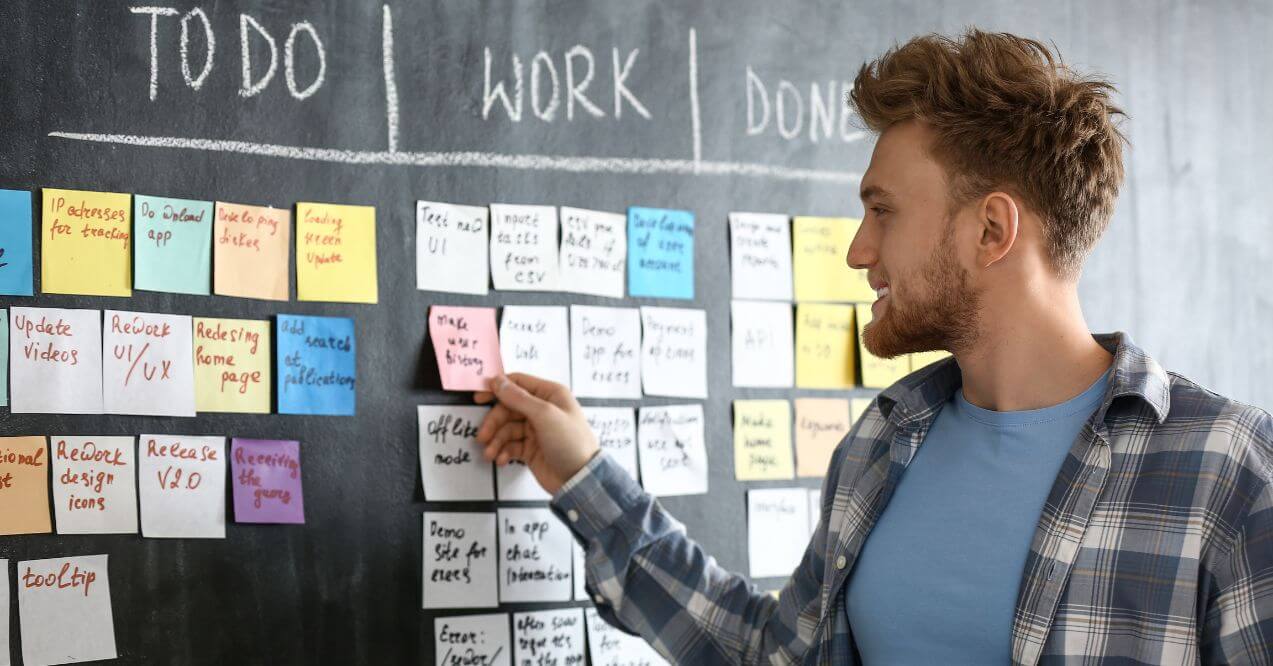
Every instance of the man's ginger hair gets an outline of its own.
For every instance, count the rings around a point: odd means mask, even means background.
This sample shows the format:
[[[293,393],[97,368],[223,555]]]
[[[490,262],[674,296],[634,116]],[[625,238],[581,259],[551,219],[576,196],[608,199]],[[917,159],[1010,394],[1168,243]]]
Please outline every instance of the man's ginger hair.
[[[928,149],[947,174],[952,211],[997,189],[1015,195],[1042,220],[1044,241],[1050,262],[1061,277],[1077,278],[1084,260],[1109,223],[1123,178],[1122,143],[1127,140],[1115,125],[1115,117],[1126,115],[1110,102],[1116,87],[1102,78],[1080,76],[1063,63],[1059,55],[1037,41],[1005,33],[989,33],[972,28],[958,39],[932,34],[914,38],[861,67],[847,100],[871,131],[880,133],[898,121],[918,120],[932,129],[936,138]]]

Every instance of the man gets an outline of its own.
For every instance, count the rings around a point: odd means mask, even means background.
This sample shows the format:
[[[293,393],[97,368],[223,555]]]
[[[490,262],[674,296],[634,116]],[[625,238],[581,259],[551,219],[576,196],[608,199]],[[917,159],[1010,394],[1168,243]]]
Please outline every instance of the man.
[[[587,585],[605,619],[642,636],[678,663],[954,664],[1117,663],[1124,664],[1273,663],[1273,420],[1266,412],[1219,396],[1162,368],[1121,333],[1092,335],[1084,321],[1076,291],[1081,265],[1109,221],[1123,176],[1122,143],[1107,82],[1077,76],[1038,41],[972,30],[958,40],[932,35],[915,39],[859,70],[850,103],[879,138],[859,189],[866,213],[846,259],[866,271],[878,295],[863,343],[879,357],[944,348],[954,354],[884,389],[836,449],[824,484],[819,525],[800,564],[776,601],[720,567],[597,444],[575,400],[564,387],[522,374],[496,378],[477,401],[498,400],[477,433],[489,460],[523,460],[553,498],[551,506],[587,548]]]

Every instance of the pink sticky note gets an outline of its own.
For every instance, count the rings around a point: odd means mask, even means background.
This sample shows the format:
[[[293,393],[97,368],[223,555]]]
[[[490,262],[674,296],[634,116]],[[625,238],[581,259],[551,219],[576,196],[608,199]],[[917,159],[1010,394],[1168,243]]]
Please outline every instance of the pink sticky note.
[[[235,438],[232,442],[231,465],[235,523],[275,523],[304,524],[303,496],[298,442],[283,440],[260,440]]]
[[[436,354],[443,389],[463,391],[488,389],[487,379],[503,372],[501,360],[494,308],[468,307],[431,306],[429,313],[429,332]]]

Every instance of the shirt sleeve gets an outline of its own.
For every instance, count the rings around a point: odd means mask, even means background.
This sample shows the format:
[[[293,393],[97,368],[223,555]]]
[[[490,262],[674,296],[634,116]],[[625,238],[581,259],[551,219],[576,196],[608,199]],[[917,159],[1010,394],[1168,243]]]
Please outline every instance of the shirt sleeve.
[[[821,611],[820,595],[827,538],[827,518],[835,483],[825,482],[820,521],[804,556],[778,597],[759,592],[745,577],[726,571],[686,534],[685,527],[664,510],[612,457],[601,451],[555,494],[549,506],[571,529],[586,551],[586,586],[603,618],[618,628],[641,636],[673,663],[712,664],[788,663],[799,661],[810,646]],[[839,448],[827,479],[837,477]]]

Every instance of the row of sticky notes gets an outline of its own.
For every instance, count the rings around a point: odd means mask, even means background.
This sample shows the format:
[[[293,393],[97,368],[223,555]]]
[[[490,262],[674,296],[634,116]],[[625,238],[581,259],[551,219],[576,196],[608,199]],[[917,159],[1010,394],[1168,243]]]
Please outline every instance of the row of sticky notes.
[[[826,474],[833,451],[871,403],[872,398],[796,398],[795,403],[795,456],[793,460],[792,433],[793,422],[791,402],[785,399],[735,400],[733,406],[735,477],[739,480],[763,480],[790,479],[795,476],[821,478]]]
[[[868,388],[885,388],[907,374],[950,354],[941,351],[902,355],[889,360],[870,354],[862,342],[862,331],[871,320],[871,307],[867,304],[802,303],[795,306],[794,327],[791,303],[735,300],[731,303],[733,385],[737,387],[781,388],[793,386],[812,389],[844,389],[859,385]]]
[[[703,494],[708,491],[708,466],[704,430],[704,417],[702,404],[643,406],[635,413],[631,407],[584,407],[584,413],[601,446],[635,479],[639,477],[646,490],[656,496]],[[508,501],[547,501],[550,497],[539,485],[524,465],[515,463],[496,468],[482,457],[483,446],[476,441],[476,432],[490,408],[483,406],[449,405],[426,405],[417,407],[421,475],[426,501],[476,501],[497,499]]]
[[[484,666],[508,666],[528,664],[562,665],[583,664],[585,659],[584,637],[586,626],[588,660],[595,666],[662,666],[669,663],[642,638],[624,632],[607,623],[594,608],[575,607],[512,613],[512,631],[510,635],[510,616],[506,613],[481,614],[434,618],[436,666],[455,666],[459,664],[480,664]]]
[[[137,534],[139,504],[141,535],[154,538],[224,538],[226,521],[225,481],[226,475],[225,437],[212,436],[141,435],[138,443],[133,436],[30,436],[0,438],[0,490],[4,511],[0,513],[0,534],[29,534],[53,532],[49,506],[50,489],[57,534]],[[241,523],[304,523],[299,445],[297,441],[233,438],[229,458],[235,521]]]
[[[700,309],[655,307],[628,308],[593,306],[504,306],[497,330],[495,307],[434,306],[429,309],[429,335],[433,343],[442,387],[447,390],[487,390],[489,378],[502,373],[521,372],[548,379],[571,388],[576,396],[599,398],[639,398],[643,395],[696,398],[707,398],[706,342],[707,338],[706,312]]]
[[[876,297],[867,280],[866,270],[850,268],[847,264],[848,249],[861,223],[860,219],[839,217],[788,216],[779,214],[734,212],[729,215],[730,232],[732,297],[736,299],[811,302],[872,302]]]
[[[789,577],[800,563],[820,519],[821,490],[800,487],[751,489],[747,490],[747,508],[749,573],[752,578]]]
[[[0,341],[0,357],[7,351],[13,413],[59,413],[193,416],[198,412],[270,413],[272,387],[277,379],[278,413],[352,415],[355,411],[356,353],[354,323],[350,318],[278,315],[273,328],[270,321],[206,318],[178,315],[108,310],[12,307],[6,327],[0,310],[0,336],[8,336],[8,345]],[[271,328],[278,348],[275,363],[271,363]]]
[[[22,661],[29,666],[115,659],[117,654],[108,570],[108,555],[102,554],[23,561],[16,562],[17,597]],[[0,559],[0,664],[8,666],[10,653],[9,629],[10,625],[10,569],[8,559]]]
[[[284,301],[289,299],[289,253],[292,235],[291,210],[238,204],[96,191],[42,188],[41,241],[41,291],[49,293],[129,297],[133,289],[190,294],[211,294]],[[302,202],[296,204],[295,252],[297,289],[299,300],[375,303],[378,299],[375,218],[374,207]],[[32,295],[32,196],[26,191],[0,190],[0,295]]]

